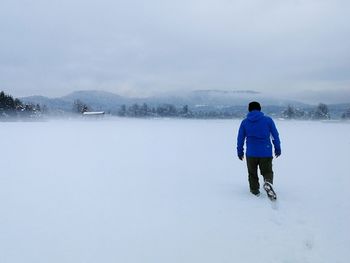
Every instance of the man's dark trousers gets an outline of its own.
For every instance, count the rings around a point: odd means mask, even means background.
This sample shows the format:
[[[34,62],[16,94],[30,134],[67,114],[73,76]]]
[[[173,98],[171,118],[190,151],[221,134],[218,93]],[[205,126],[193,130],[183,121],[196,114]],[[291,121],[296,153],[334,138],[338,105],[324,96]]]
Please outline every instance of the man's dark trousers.
[[[247,161],[248,173],[248,178],[251,192],[256,192],[258,191],[260,187],[258,175],[258,166],[260,170],[260,172],[264,178],[264,181],[268,182],[272,184],[273,184],[273,177],[272,162],[273,158],[271,157],[246,157]]]

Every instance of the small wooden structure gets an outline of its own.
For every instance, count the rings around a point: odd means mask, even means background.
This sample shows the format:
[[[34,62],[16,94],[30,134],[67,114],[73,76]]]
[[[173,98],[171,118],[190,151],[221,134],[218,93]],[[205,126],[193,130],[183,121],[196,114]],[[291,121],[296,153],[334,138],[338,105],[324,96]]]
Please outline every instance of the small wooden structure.
[[[106,114],[105,113],[104,111],[98,111],[94,112],[83,112],[83,116],[86,117],[93,117],[97,118],[102,117]]]

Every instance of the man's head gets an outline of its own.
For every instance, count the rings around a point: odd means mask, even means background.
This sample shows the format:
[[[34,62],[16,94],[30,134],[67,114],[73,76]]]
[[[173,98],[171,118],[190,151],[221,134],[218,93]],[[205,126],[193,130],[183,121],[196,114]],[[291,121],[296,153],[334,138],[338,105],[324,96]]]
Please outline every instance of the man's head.
[[[255,110],[261,111],[261,106],[258,102],[254,101],[252,102],[250,102],[248,108],[249,112],[253,111],[254,110]]]

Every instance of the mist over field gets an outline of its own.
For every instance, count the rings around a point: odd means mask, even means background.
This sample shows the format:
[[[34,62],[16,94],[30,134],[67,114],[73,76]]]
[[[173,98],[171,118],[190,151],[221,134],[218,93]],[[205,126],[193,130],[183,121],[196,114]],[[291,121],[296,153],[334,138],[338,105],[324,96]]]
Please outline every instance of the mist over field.
[[[276,121],[282,143],[282,156],[274,160],[275,180],[274,184],[278,197],[277,205],[272,205],[265,194],[257,198],[249,193],[246,166],[236,156],[236,137],[240,120],[192,120],[107,118],[103,120],[83,120],[35,122],[2,122],[0,132],[1,139],[0,208],[0,261],[5,263],[40,262],[204,262],[325,262],[348,263],[350,235],[348,224],[350,218],[348,160],[350,126],[347,122]]]

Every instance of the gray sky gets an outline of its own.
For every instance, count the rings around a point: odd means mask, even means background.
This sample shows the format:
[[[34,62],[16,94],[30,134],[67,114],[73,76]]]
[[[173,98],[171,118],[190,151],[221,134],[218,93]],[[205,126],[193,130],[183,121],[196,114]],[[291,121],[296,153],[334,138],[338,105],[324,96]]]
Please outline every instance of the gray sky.
[[[203,89],[243,90],[247,89],[278,94],[285,94],[297,98],[324,94],[342,98],[347,94],[350,102],[350,1],[346,0],[171,0],[94,0],[0,0],[0,89],[16,96],[24,96],[38,94],[49,96],[62,96],[74,90],[104,90],[126,95],[143,96],[161,92]]]

